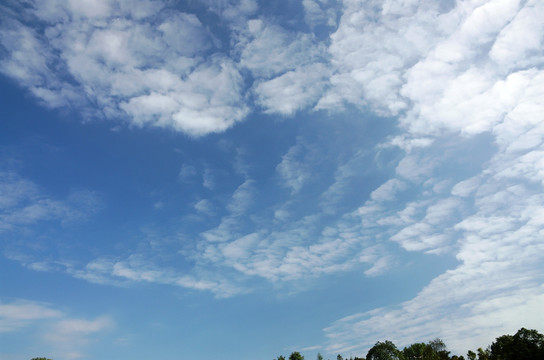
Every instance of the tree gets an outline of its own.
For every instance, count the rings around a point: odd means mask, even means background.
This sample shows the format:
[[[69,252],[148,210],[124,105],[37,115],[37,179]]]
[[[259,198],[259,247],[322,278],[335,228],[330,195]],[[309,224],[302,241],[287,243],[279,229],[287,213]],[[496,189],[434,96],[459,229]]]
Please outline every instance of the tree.
[[[337,356],[337,360],[343,360],[343,358],[341,354],[338,354]]]
[[[51,359],[44,357],[37,357],[35,358],[30,359],[32,360],[51,360]]]
[[[323,360],[323,356],[319,353],[317,355],[317,360]]]
[[[540,360],[544,359],[544,336],[535,330],[530,330],[522,328],[514,335],[505,335],[498,337],[490,347],[489,360]]]
[[[422,360],[424,357],[425,351],[427,347],[427,345],[423,343],[414,343],[407,347],[406,347],[402,350],[403,358],[406,360]]]
[[[391,341],[387,340],[384,342],[377,342],[368,352],[366,356],[366,360],[399,360],[401,357],[401,353]]]
[[[465,360],[464,357],[465,356],[460,355],[462,356],[453,355],[451,358],[451,360]]]
[[[478,348],[477,350],[478,356],[478,360],[489,360],[490,353],[489,349],[483,350],[482,348]]]
[[[427,359],[438,360],[448,360],[449,358],[449,351],[447,351],[445,343],[441,340],[441,339],[437,338],[436,339],[429,341],[428,345],[427,346],[426,353],[428,354]]]
[[[280,357],[279,355],[277,359],[273,359],[276,360],[285,360],[285,357],[282,355],[280,355]]]
[[[470,350],[467,353],[467,358],[470,360],[476,360],[476,358],[477,354]]]
[[[303,356],[298,352],[294,352],[289,356],[289,360],[304,360],[304,356]]]

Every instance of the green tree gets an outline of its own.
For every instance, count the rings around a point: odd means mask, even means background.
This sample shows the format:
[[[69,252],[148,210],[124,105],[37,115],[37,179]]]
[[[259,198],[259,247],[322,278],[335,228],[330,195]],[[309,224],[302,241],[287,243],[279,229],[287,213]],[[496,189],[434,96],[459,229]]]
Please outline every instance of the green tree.
[[[294,352],[289,356],[289,360],[304,360],[304,356],[303,356],[298,352]]]
[[[477,350],[478,356],[478,360],[489,360],[490,353],[489,349],[483,350],[482,348],[478,348]]]
[[[337,356],[337,360],[343,360],[343,358],[341,354],[338,354]]]
[[[280,357],[279,355],[277,359],[273,359],[276,360],[285,360],[285,357],[282,355],[280,355]]]
[[[425,351],[427,347],[427,345],[423,343],[414,343],[407,347],[406,347],[402,350],[403,358],[406,360],[420,360],[424,359]]]
[[[37,357],[35,358],[30,359],[32,360],[51,360],[51,359],[44,357]]]
[[[535,330],[530,330],[522,328],[514,335],[504,335],[497,338],[490,347],[490,351],[489,360],[540,360],[544,359],[544,336]]]
[[[319,353],[317,355],[317,360],[323,360],[323,356]]]
[[[465,360],[464,357],[465,356],[460,355],[462,356],[453,355],[451,358],[451,360]]]
[[[436,339],[429,341],[426,351],[428,355],[426,358],[430,360],[448,360],[449,358],[449,351],[447,351],[445,343],[441,340],[441,339],[437,338]]]
[[[391,341],[387,340],[383,342],[377,342],[368,352],[366,356],[366,360],[397,360],[401,359],[401,353]]]

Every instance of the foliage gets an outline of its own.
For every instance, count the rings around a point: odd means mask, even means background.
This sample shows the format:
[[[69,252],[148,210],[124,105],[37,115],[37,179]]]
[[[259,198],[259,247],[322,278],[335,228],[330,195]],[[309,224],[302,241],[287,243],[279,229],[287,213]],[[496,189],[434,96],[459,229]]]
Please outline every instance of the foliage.
[[[304,356],[303,356],[298,352],[294,352],[289,356],[289,360],[304,360]]]
[[[504,335],[499,337],[487,348],[478,348],[476,352],[469,350],[466,355],[468,360],[544,360],[544,336],[537,331],[522,328],[514,335]],[[441,339],[437,338],[426,343],[415,343],[405,347],[400,351],[393,342],[388,340],[381,342],[377,342],[368,352],[365,358],[355,357],[348,360],[466,360],[463,356],[454,355],[450,356],[445,344]],[[294,352],[289,356],[289,360],[304,360],[304,357],[298,352]],[[323,360],[323,356],[318,352],[316,360]],[[342,354],[338,354],[336,360],[343,360]],[[285,360],[285,356],[279,356],[276,360]],[[34,358],[33,360],[51,360],[44,358]]]
[[[419,360],[423,359],[427,345],[423,343],[414,343],[409,346],[404,348],[402,351],[403,359],[408,360]]]
[[[544,359],[544,336],[535,330],[529,330],[522,328],[514,335],[505,335],[498,337],[490,347],[489,360],[540,360]]]
[[[401,353],[391,341],[387,340],[383,342],[377,342],[368,352],[366,356],[366,360],[396,360],[400,359]]]
[[[51,360],[51,359],[44,357],[37,357],[35,358],[30,359],[32,360]]]
[[[478,360],[489,360],[490,352],[488,349],[484,350],[482,348],[478,348],[477,350],[478,356]]]

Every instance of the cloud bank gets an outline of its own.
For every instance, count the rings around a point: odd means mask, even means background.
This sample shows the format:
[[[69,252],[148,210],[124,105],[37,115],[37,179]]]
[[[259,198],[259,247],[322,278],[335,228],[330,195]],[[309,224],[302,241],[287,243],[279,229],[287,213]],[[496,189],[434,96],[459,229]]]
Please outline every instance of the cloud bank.
[[[315,206],[300,215],[293,210],[312,182],[312,166],[320,154],[319,146],[299,137],[274,166],[281,186],[292,198],[280,200],[253,217],[260,184],[247,173],[230,193],[216,224],[198,233],[189,257],[195,266],[186,273],[157,266],[152,256],[98,258],[81,267],[65,267],[74,276],[100,283],[155,282],[214,292],[217,296],[230,296],[250,290],[254,277],[277,285],[358,269],[370,277],[385,273],[395,265],[397,250],[454,256],[459,264],[432,280],[417,296],[394,307],[376,309],[342,318],[326,329],[329,352],[361,351],[386,337],[400,344],[439,335],[457,352],[492,342],[489,334],[514,333],[519,322],[536,327],[544,321],[537,307],[544,297],[542,262],[544,221],[543,193],[544,177],[544,50],[544,4],[538,0],[457,1],[342,1],[338,20],[325,1],[302,1],[307,28],[296,30],[260,13],[255,1],[208,3],[228,29],[228,41],[222,40],[193,13],[175,10],[160,2],[88,1],[88,7],[62,0],[30,4],[21,17],[15,15],[17,5],[3,5],[1,71],[22,85],[50,108],[75,108],[91,117],[124,119],[130,125],[167,127],[195,136],[224,131],[254,112],[290,116],[302,111],[319,111],[334,115],[350,107],[397,120],[396,134],[373,148],[374,154],[393,148],[403,152],[390,177],[370,190],[367,198],[348,210],[340,205],[369,157],[364,146],[336,160],[329,184],[320,189]],[[1,200],[3,209],[0,232],[21,223],[60,217],[65,205],[36,195],[32,184],[5,173],[2,182],[10,196]],[[203,173],[203,186],[212,191],[217,184],[210,169]],[[199,199],[194,206],[199,213],[211,213],[210,199]],[[196,168],[186,165],[180,172],[180,180],[196,176]],[[327,26],[331,36],[324,40],[316,34],[319,27]],[[31,199],[33,206],[22,206],[23,199]]]

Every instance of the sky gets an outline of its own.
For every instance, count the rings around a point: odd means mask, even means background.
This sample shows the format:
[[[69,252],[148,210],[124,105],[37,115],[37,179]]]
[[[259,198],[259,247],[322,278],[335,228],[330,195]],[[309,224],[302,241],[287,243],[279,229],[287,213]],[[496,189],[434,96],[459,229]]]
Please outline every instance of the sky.
[[[362,356],[378,341],[391,340],[399,347],[440,337],[452,353],[462,355],[523,327],[544,332],[544,2],[537,0],[273,0],[4,0],[0,5],[0,359],[13,360],[44,356],[57,360],[86,359],[186,359],[267,360],[299,350],[308,360],[321,353],[326,358]]]

